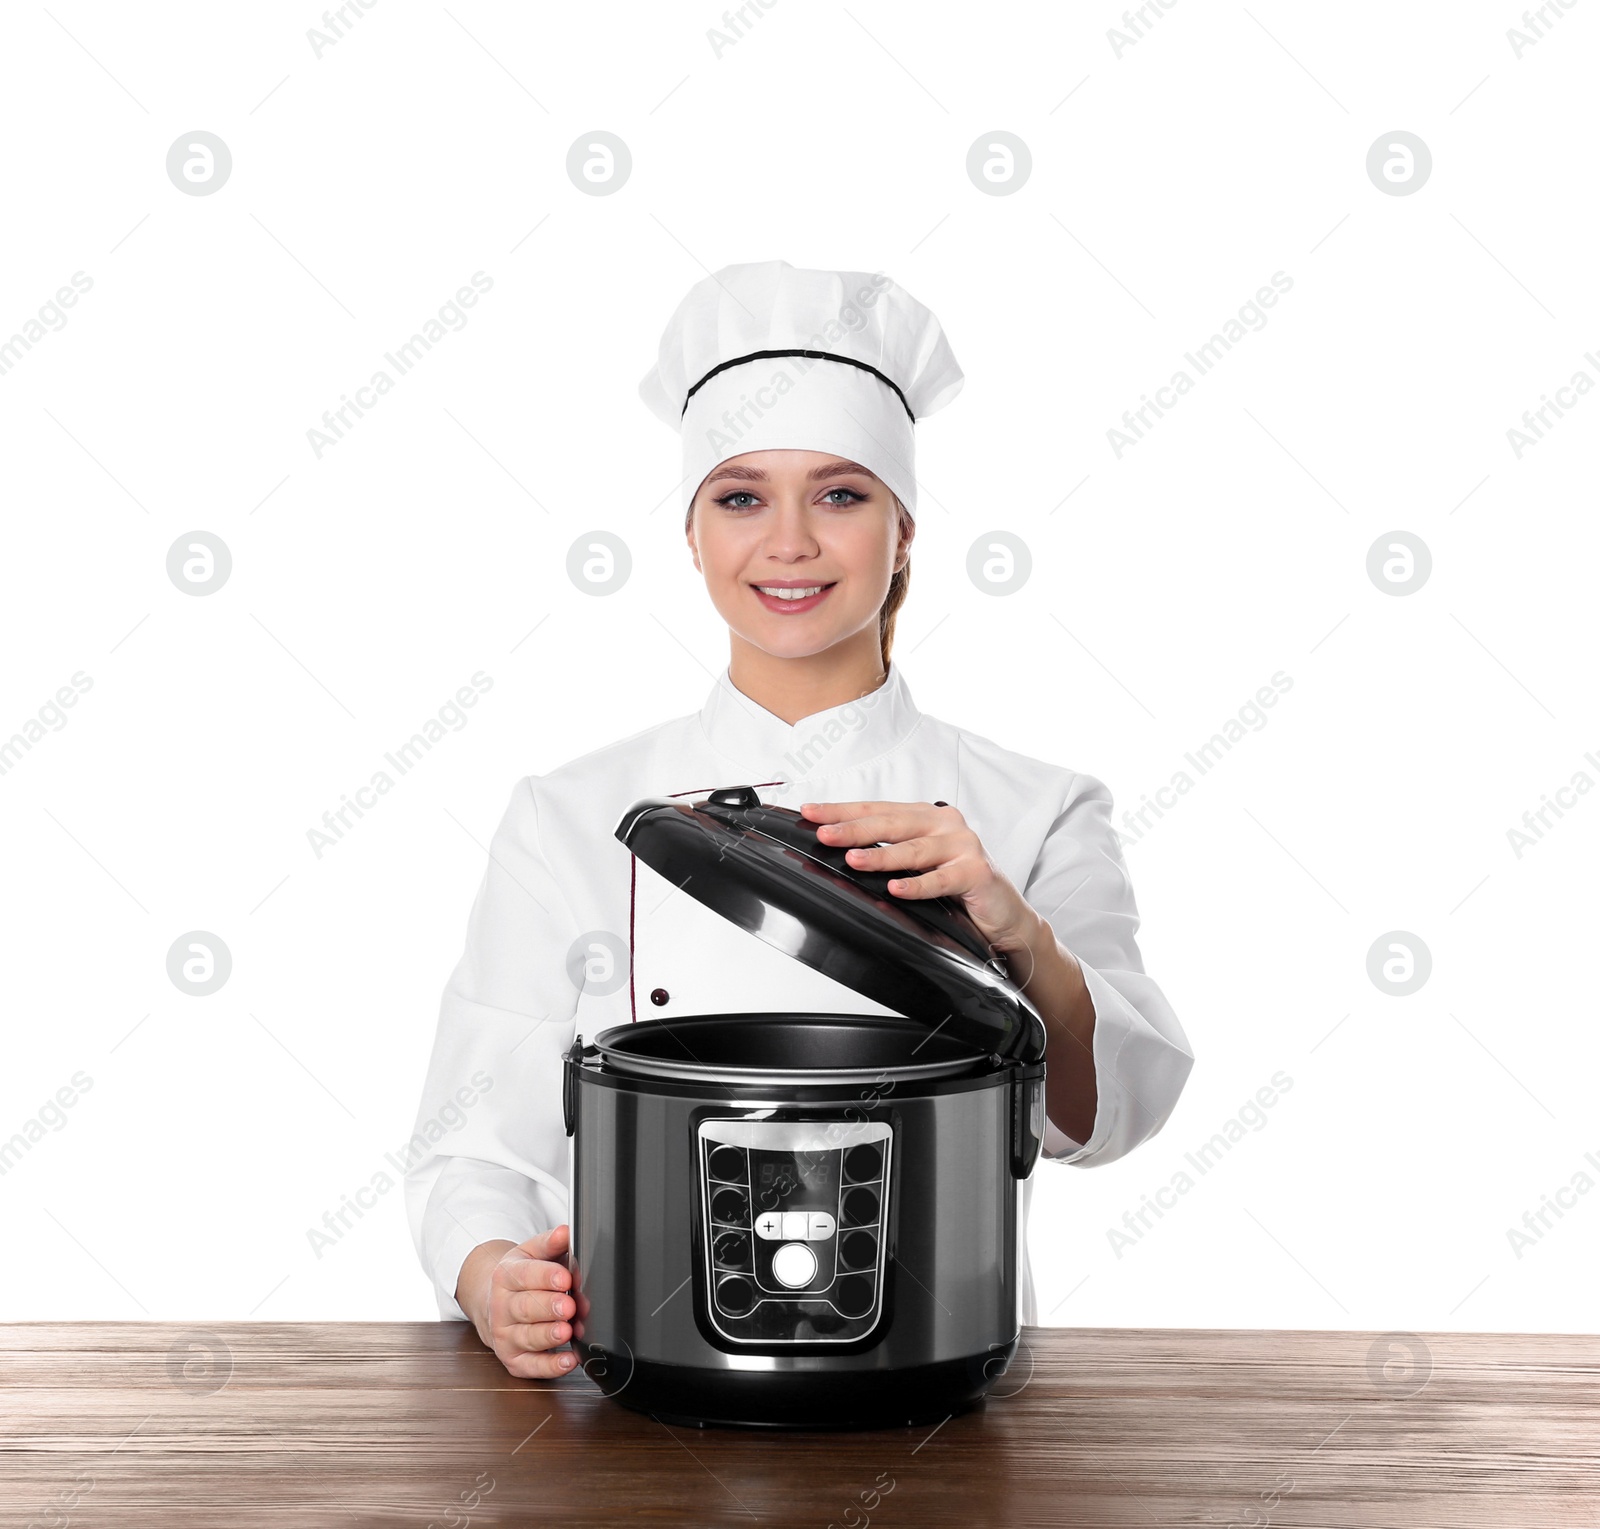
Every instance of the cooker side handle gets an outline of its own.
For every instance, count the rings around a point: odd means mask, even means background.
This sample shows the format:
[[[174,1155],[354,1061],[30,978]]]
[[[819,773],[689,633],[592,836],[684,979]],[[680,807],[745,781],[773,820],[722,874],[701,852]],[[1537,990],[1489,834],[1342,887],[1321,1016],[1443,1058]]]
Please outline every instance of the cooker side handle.
[[[1013,1176],[1020,1180],[1028,1178],[1036,1165],[1042,1148],[1044,1124],[1044,1098],[1045,1063],[1017,1067],[1011,1086],[1010,1165]]]
[[[577,1068],[582,1065],[586,1049],[581,1037],[577,1037],[563,1057],[563,1080],[562,1097],[565,1134],[569,1137],[574,1135],[576,1112]],[[591,1046],[587,1050],[592,1054],[598,1049]]]

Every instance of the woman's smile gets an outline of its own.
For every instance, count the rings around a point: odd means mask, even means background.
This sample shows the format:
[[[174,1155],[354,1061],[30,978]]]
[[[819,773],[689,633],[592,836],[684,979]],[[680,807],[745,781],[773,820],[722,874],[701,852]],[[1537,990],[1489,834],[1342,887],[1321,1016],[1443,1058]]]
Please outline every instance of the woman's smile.
[[[783,615],[792,615],[813,609],[820,605],[835,586],[836,581],[769,580],[751,586],[761,604],[767,609]]]

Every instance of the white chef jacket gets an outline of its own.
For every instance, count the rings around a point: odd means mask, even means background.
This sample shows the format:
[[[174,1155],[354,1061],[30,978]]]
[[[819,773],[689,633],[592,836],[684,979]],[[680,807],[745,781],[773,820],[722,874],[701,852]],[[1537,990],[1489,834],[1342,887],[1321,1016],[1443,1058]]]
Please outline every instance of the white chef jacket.
[[[700,711],[658,724],[514,786],[470,915],[465,949],[445,989],[404,1181],[409,1225],[444,1318],[466,1319],[453,1294],[461,1266],[473,1246],[497,1238],[519,1243],[568,1220],[569,1145],[562,1114],[562,1053],[612,1025],[695,1014],[784,1010],[884,1014],[896,1012],[807,967],[731,924],[637,860],[613,833],[626,809],[643,797],[692,797],[723,787],[754,785],[766,803],[797,808],[802,801],[944,801],[959,809],[994,861],[1078,959],[1096,1012],[1093,1049],[1098,1095],[1093,1132],[1079,1144],[1047,1120],[1042,1159],[1087,1167],[1116,1159],[1157,1132],[1173,1110],[1193,1063],[1188,1041],[1160,988],[1145,974],[1135,937],[1140,919],[1111,819],[1109,790],[1087,773],[1031,759],[917,710],[898,664],[890,663],[884,684],[868,695],[789,724],[737,690],[725,668]],[[1020,1320],[1036,1323],[1036,1301],[1023,1233]],[[1024,1229],[1033,1180],[1023,1190]]]

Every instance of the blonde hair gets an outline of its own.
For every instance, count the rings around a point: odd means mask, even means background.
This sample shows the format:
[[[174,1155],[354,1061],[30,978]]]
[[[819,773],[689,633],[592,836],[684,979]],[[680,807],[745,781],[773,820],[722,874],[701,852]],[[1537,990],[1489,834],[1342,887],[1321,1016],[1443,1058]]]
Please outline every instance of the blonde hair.
[[[906,563],[892,574],[887,593],[879,614],[879,627],[881,654],[885,669],[889,666],[896,617],[908,594],[910,575],[910,560],[908,555]],[[911,517],[897,497],[891,493],[891,499],[901,520],[910,521]]]
[[[908,556],[906,563],[892,574],[886,595],[878,614],[878,621],[881,657],[886,671],[889,666],[896,618],[908,595],[910,575],[910,561]],[[897,531],[900,523],[912,519],[898,498],[891,492],[890,497],[897,514]],[[686,535],[692,526],[694,511],[694,500],[686,511],[685,526]]]

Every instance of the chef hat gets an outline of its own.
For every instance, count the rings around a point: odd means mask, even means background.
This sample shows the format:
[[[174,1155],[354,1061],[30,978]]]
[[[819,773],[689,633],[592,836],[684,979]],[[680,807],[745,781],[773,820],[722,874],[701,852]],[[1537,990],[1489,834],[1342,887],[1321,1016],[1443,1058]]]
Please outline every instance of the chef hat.
[[[948,403],[960,390],[964,378],[935,315],[884,274],[800,269],[776,260],[727,266],[691,288],[665,328],[656,365],[641,383],[640,395],[655,415],[681,434],[685,510],[707,476],[725,460],[749,452],[779,448],[825,451],[858,463],[879,476],[912,515],[916,505],[913,424]]]

